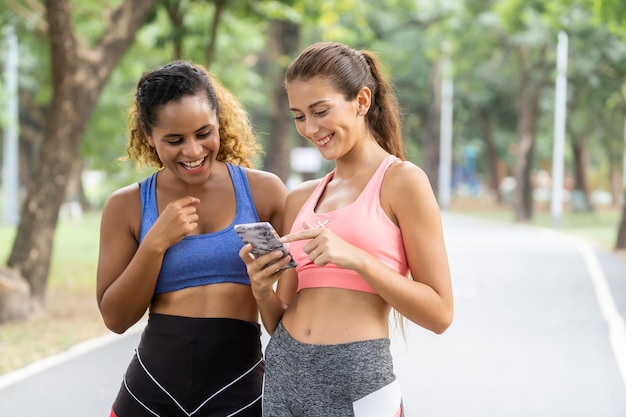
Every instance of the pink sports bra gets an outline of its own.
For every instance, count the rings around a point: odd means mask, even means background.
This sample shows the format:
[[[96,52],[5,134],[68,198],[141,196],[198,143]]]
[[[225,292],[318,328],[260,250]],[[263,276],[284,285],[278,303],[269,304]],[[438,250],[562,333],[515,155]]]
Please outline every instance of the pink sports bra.
[[[409,270],[400,229],[386,215],[380,205],[380,194],[383,178],[388,167],[398,158],[392,155],[384,159],[357,199],[345,207],[326,213],[316,213],[315,208],[323,191],[332,178],[334,171],[327,174],[301,208],[291,229],[292,233],[303,229],[302,223],[306,220],[312,227],[325,227],[347,242],[366,251],[380,260],[392,269],[404,276],[408,276]],[[297,291],[308,288],[330,287],[361,291],[376,294],[375,290],[368,285],[357,272],[341,268],[332,263],[320,268],[311,262],[302,249],[307,241],[290,242],[290,251],[297,262],[298,287]]]

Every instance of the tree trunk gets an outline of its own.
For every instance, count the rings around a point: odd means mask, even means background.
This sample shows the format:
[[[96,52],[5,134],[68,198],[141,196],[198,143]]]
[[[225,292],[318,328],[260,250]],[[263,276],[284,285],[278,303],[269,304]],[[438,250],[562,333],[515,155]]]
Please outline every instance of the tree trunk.
[[[541,94],[551,72],[547,65],[546,56],[548,48],[548,44],[544,44],[540,47],[533,47],[523,46],[515,49],[518,59],[518,65],[520,69],[520,80],[518,88],[517,108],[518,106],[517,133],[518,141],[516,149],[516,155],[513,170],[513,175],[516,181],[516,186],[513,199],[514,215],[516,222],[532,220],[533,210],[533,204],[531,174],[538,121]]]
[[[24,320],[30,316],[33,311],[31,306],[30,297],[30,287],[25,279],[19,275],[16,270],[0,267],[0,324],[7,322]]]
[[[489,183],[490,187],[495,194],[497,202],[502,202],[502,197],[499,186],[500,180],[498,172],[497,155],[490,116],[486,108],[481,108],[478,113],[478,115],[481,125],[483,133],[483,138],[486,146],[487,164],[490,175],[490,181]]]
[[[183,40],[185,32],[184,21],[184,13],[181,9],[181,0],[175,1],[163,1],[162,3],[166,11],[172,26],[172,41],[174,52],[174,59],[183,59]]]
[[[146,19],[156,0],[127,0],[114,11],[98,44],[88,50],[80,50],[72,26],[70,5],[67,0],[46,0],[45,4],[51,50],[51,64],[53,92],[50,108],[47,117],[43,144],[29,184],[26,197],[21,209],[21,215],[13,248],[8,261],[8,266],[16,269],[30,284],[32,296],[35,302],[43,305],[52,252],[53,242],[60,207],[63,201],[74,161],[78,158],[78,148],[87,123],[101,91],[113,70],[134,39],[136,32]]]
[[[45,127],[49,103],[43,104],[38,103],[35,96],[37,92],[28,90],[22,88],[19,92],[19,123],[20,127],[19,140],[19,179],[20,189],[23,190],[28,183],[31,175],[31,167],[34,166],[37,160],[37,150],[39,150],[43,141],[43,134]]]
[[[572,148],[574,163],[574,193],[571,202],[572,206],[571,209],[575,211],[589,212],[593,212],[593,206],[590,199],[590,193],[587,178],[587,152],[585,139],[572,140]]]
[[[432,188],[438,198],[439,184],[439,174],[440,144],[441,104],[442,100],[441,91],[441,84],[440,63],[436,63],[432,69],[430,80],[431,96],[430,106],[426,109],[424,118],[425,122],[425,135],[422,147],[423,156],[422,167],[430,181]]]
[[[286,183],[291,173],[290,160],[290,151],[292,147],[293,121],[288,110],[289,106],[287,96],[283,87],[283,78],[285,67],[280,64],[289,61],[293,54],[297,52],[299,43],[299,25],[285,21],[275,21],[270,26],[268,44],[269,78],[272,85],[270,111],[270,135],[265,155],[264,168],[280,177]]]
[[[82,174],[84,170],[84,163],[82,159],[76,158],[71,168],[70,175],[66,189],[66,194],[64,199],[65,203],[69,203],[74,207],[79,207],[80,211],[78,214],[74,209],[69,210],[69,217],[73,217],[77,215],[81,215],[83,210],[89,210],[89,203],[84,193],[82,181]]]
[[[620,197],[622,196],[623,184],[623,170],[621,161],[615,161],[611,158],[609,158],[609,183],[610,191],[612,199],[612,205],[617,208],[619,207],[620,203]],[[626,199],[624,202],[626,203]]]
[[[539,86],[526,91],[522,91],[517,128],[518,140],[514,170],[514,175],[517,184],[515,190],[514,205],[515,221],[527,221],[532,219],[533,209],[531,174],[538,117],[539,102],[541,90]]]
[[[213,61],[215,54],[217,37],[217,33],[218,27],[221,21],[221,17],[223,12],[225,8],[226,2],[222,0],[216,0],[214,3],[214,7],[215,7],[212,21],[211,26],[209,42],[206,49],[205,56],[205,60],[208,69],[210,67]]]
[[[617,240],[615,246],[615,250],[626,250],[626,190],[624,194],[622,206],[622,216],[618,230]]]

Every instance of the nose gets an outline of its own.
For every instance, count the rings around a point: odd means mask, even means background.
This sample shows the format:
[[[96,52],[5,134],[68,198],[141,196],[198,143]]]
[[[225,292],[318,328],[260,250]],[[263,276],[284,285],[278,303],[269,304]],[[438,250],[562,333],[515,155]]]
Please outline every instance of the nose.
[[[193,157],[197,157],[201,156],[203,151],[203,147],[201,143],[195,139],[191,139],[186,142],[186,146],[184,148],[184,153],[186,156]]]
[[[317,122],[312,118],[307,118],[305,121],[304,132],[304,136],[309,137],[311,137],[319,130]]]

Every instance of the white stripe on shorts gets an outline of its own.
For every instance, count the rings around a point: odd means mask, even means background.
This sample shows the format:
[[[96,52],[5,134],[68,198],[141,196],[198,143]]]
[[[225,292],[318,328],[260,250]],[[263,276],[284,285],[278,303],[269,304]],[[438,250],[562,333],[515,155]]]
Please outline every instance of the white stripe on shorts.
[[[393,417],[401,415],[401,405],[402,401],[401,392],[398,380],[396,380],[386,386],[354,402],[353,407],[355,417]]]

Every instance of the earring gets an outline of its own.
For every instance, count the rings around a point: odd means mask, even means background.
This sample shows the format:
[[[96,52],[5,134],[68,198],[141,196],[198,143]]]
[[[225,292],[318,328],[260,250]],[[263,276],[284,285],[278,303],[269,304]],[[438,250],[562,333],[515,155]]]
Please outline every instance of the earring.
[[[363,113],[359,111],[357,114],[357,116],[363,116]]]

